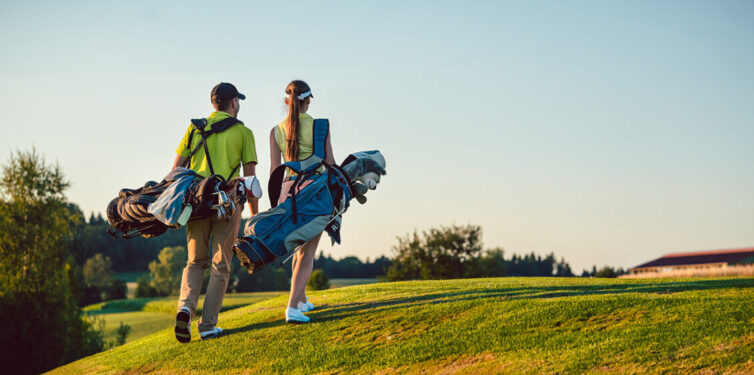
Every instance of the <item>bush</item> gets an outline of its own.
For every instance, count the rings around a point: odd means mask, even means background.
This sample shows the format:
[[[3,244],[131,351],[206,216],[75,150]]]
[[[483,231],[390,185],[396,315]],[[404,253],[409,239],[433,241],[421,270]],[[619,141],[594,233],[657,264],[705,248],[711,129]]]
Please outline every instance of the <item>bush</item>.
[[[601,269],[595,273],[594,277],[605,278],[615,278],[618,276],[615,270],[608,266],[606,266]]]
[[[113,279],[110,286],[107,290],[107,299],[105,300],[110,300],[123,299],[127,298],[127,285],[125,281],[120,279]]]
[[[152,287],[149,277],[150,276],[144,275],[137,279],[137,286],[135,292],[135,298],[147,298],[156,297],[157,293],[156,289]]]
[[[324,290],[329,289],[330,285],[328,276],[324,272],[324,271],[320,269],[315,269],[312,273],[310,278],[307,284],[307,289],[316,290]]]
[[[165,296],[177,294],[180,288],[180,284],[183,270],[187,262],[187,250],[181,246],[167,247],[162,249],[156,261],[152,261],[149,265],[151,280],[151,286],[155,289],[158,296]]]
[[[126,324],[125,324],[121,321],[117,332],[117,336],[115,345],[119,346],[125,344],[127,336],[130,333],[131,329],[130,325]]]

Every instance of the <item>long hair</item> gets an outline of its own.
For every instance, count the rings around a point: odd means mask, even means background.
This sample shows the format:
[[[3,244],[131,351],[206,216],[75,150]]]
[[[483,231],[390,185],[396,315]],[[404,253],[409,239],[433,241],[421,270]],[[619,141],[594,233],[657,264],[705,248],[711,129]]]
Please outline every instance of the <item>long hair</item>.
[[[310,90],[308,84],[301,80],[294,80],[288,84],[285,91],[287,99],[286,100],[289,107],[289,111],[287,120],[286,139],[286,156],[289,161],[297,160],[299,149],[299,132],[300,118],[299,120],[300,108],[304,101],[308,99],[299,100],[297,96]]]

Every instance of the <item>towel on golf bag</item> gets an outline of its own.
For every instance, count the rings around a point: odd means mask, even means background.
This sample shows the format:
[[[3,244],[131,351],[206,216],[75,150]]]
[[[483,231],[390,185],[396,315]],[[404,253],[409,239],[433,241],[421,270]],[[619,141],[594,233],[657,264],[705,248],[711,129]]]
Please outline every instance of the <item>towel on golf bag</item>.
[[[170,171],[164,179],[166,181],[172,181],[158,197],[155,201],[149,204],[147,211],[160,221],[170,227],[178,225],[179,219],[184,207],[184,198],[186,193],[194,181],[202,178],[195,172],[186,168],[179,167]]]
[[[122,189],[117,197],[108,204],[107,217],[111,227],[106,232],[116,239],[119,233],[123,240],[138,236],[149,238],[163,234],[169,228],[179,228],[181,224],[176,216],[186,212],[190,213],[189,220],[203,219],[221,213],[223,218],[230,218],[237,207],[242,208],[246,200],[244,185],[241,179],[226,181],[220,175],[214,175],[204,178],[192,171],[184,168],[175,168],[159,183],[150,180],[139,189]],[[157,212],[157,216],[149,211]]]

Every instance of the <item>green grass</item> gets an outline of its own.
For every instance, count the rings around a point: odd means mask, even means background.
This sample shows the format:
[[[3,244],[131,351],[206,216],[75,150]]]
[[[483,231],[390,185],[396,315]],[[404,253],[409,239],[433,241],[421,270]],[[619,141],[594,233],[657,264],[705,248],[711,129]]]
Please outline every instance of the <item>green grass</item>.
[[[311,299],[318,309],[308,314],[313,321],[305,325],[286,325],[282,319],[286,296],[281,296],[222,313],[218,323],[226,330],[219,339],[204,341],[198,340],[195,325],[192,331],[195,340],[188,344],[179,344],[168,329],[57,369],[52,373],[71,374],[99,372],[112,373],[133,373],[156,372],[166,374],[203,373],[436,373],[442,371],[450,373],[750,373],[754,372],[754,278],[647,280],[559,278],[498,278],[461,280],[369,284],[311,293]]]
[[[162,330],[171,327],[175,324],[175,315],[159,312],[122,312],[118,313],[99,314],[98,317],[104,320],[104,340],[107,342],[114,342],[117,337],[117,332],[121,322],[130,326],[131,328],[126,338],[126,342],[130,342]]]

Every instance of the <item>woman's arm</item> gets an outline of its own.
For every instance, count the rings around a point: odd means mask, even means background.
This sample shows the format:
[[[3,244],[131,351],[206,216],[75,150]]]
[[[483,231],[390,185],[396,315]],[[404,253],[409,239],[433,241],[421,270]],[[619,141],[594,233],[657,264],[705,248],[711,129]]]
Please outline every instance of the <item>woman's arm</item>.
[[[273,127],[270,134],[270,159],[271,161],[270,174],[280,165],[282,164],[281,156],[281,152],[277,144],[275,134],[276,129]]]
[[[329,131],[328,134],[326,141],[326,162],[331,165],[335,165],[335,161],[332,149]]]

